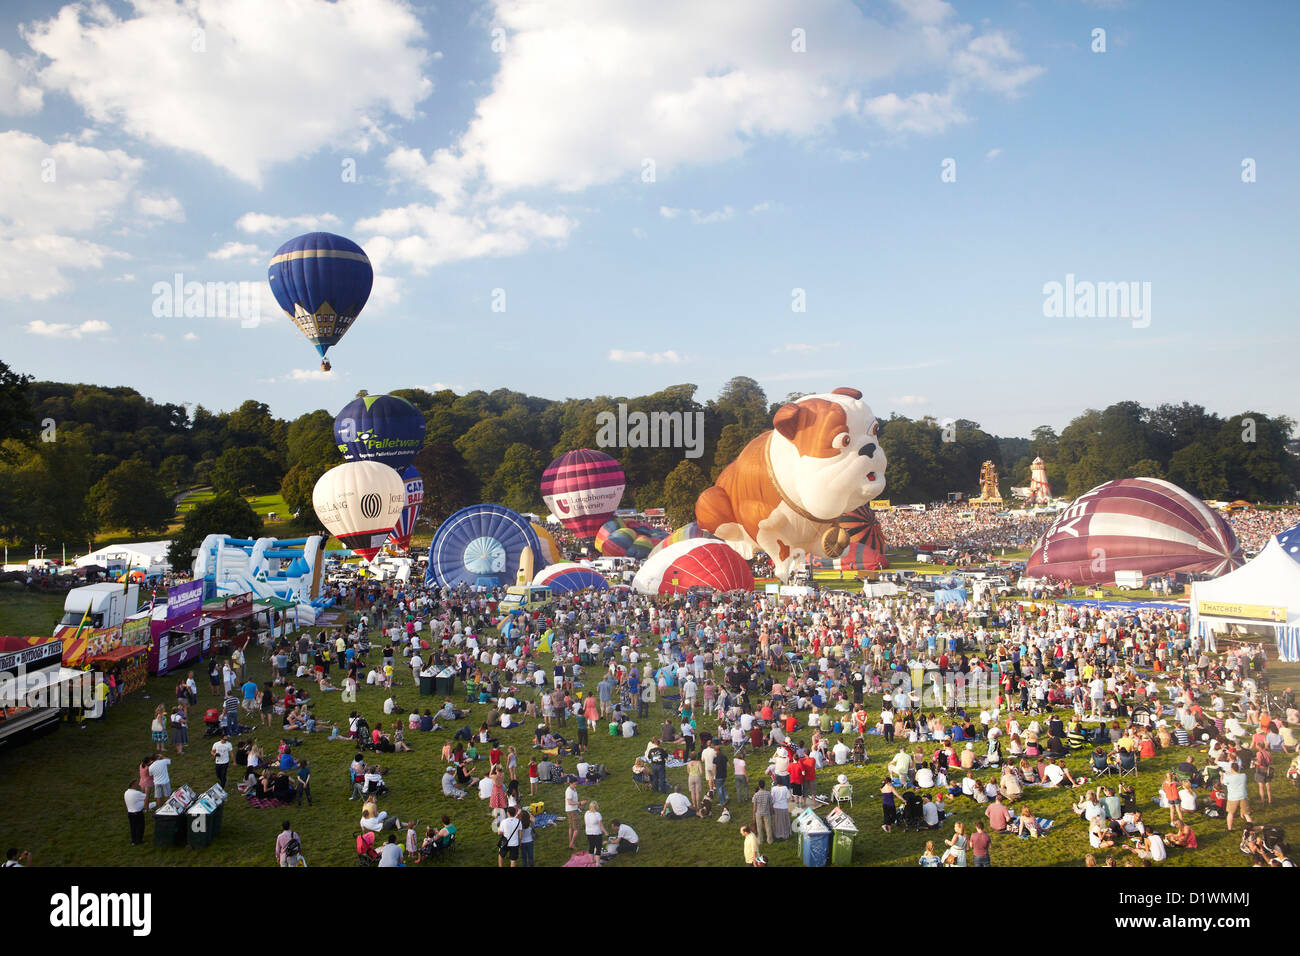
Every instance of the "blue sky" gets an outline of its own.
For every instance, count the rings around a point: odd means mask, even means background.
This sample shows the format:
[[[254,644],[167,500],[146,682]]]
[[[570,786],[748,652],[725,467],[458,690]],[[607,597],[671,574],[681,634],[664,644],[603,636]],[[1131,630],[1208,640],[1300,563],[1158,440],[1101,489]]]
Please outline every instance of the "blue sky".
[[[637,393],[693,381],[707,399],[732,375],[753,375],[772,397],[856,385],[877,412],[974,419],[998,434],[1015,435],[1118,400],[1199,402],[1224,415],[1249,409],[1300,417],[1300,403],[1284,358],[1297,344],[1295,276],[1300,145],[1295,116],[1300,8],[1293,4],[1038,2],[583,3],[578,0],[428,4],[375,0],[282,4],[269,0],[146,0],[100,4],[9,2],[0,11],[0,275],[6,363],[41,378],[131,386],[156,399],[228,409],[253,396],[283,416],[341,407],[358,389],[506,387],[553,398]],[[377,289],[357,324],[331,354],[335,372],[321,377],[311,348],[265,293],[260,323],[215,316],[156,318],[155,282],[265,282],[267,260],[281,242],[316,227],[357,239],[376,263]],[[1070,274],[1084,281],[1150,283],[1150,320],[1045,317],[1043,286]],[[793,289],[804,289],[806,312],[791,311]],[[1256,182],[1242,182],[1244,159],[1255,160]],[[492,311],[493,289],[505,290],[505,312]],[[1105,52],[1093,52],[1095,28],[1105,29]],[[951,157],[957,181],[940,179]]]

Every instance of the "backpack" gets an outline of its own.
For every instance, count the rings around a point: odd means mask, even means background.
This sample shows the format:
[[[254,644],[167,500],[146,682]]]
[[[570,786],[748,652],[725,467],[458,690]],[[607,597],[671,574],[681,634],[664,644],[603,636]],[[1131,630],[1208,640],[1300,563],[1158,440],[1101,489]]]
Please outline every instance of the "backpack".
[[[301,846],[300,841],[297,835],[293,834],[284,849],[284,853],[285,857],[295,857],[300,854]]]

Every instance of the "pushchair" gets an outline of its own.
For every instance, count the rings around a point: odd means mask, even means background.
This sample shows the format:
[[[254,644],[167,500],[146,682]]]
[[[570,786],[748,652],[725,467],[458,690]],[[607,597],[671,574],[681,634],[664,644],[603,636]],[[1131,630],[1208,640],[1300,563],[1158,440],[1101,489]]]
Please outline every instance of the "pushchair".
[[[205,731],[204,735],[205,739],[221,736],[223,732],[222,725],[222,715],[220,710],[216,708],[210,708],[205,711],[204,717]]]
[[[908,791],[903,794],[904,805],[902,811],[902,820],[905,830],[909,832],[923,829],[924,823],[921,797],[913,791]]]

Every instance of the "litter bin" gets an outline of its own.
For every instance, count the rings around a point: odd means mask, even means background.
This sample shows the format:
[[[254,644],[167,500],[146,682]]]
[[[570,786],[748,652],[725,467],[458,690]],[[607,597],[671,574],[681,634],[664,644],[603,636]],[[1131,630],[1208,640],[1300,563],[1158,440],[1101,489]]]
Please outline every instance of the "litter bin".
[[[455,670],[446,670],[434,677],[435,687],[435,691],[438,695],[445,696],[449,696],[454,693],[455,677]]]
[[[854,844],[858,829],[851,818],[844,816],[833,826],[833,837],[832,864],[836,866],[851,865],[853,856]]]
[[[216,807],[213,812],[209,813],[197,809],[192,811],[186,816],[188,845],[192,849],[199,849],[209,846],[220,832],[223,814],[224,804]]]
[[[802,859],[805,866],[814,867],[823,867],[827,865],[830,849],[831,831],[819,817],[805,822],[800,835],[800,850]]]
[[[433,675],[421,673],[419,677],[419,696],[431,696],[435,694],[435,679]]]
[[[155,813],[153,817],[155,830],[154,845],[162,847],[173,846],[183,846],[187,843],[188,816],[180,814],[161,814]]]

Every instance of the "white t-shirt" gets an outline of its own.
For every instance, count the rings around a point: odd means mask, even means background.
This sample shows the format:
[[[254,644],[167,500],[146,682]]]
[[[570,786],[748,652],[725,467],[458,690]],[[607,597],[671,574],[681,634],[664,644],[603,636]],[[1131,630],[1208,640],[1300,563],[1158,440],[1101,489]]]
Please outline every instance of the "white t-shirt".
[[[231,754],[233,750],[233,746],[227,741],[218,741],[212,746],[211,751],[214,756],[216,765],[222,765],[229,764]]]
[[[141,812],[146,808],[147,797],[144,792],[133,787],[125,791],[124,797],[127,813],[133,813]]]
[[[575,787],[571,785],[564,791],[565,813],[576,812],[580,809],[578,793]]]
[[[850,748],[841,741],[832,748],[835,762],[838,765],[842,765],[847,764],[851,753]]]
[[[600,835],[602,831],[602,815],[597,811],[588,810],[584,815],[585,831],[586,835]]]
[[[639,841],[639,837],[629,825],[624,823],[620,825],[616,835],[620,841],[624,841],[631,844],[636,845]]]
[[[493,780],[489,777],[484,776],[478,783],[480,799],[490,799],[494,786]]]
[[[916,775],[917,786],[923,789],[927,789],[935,786],[933,771],[927,767],[923,767],[917,770]]]
[[[690,812],[690,801],[686,796],[680,793],[670,793],[666,799],[666,803],[669,808],[674,814],[682,815]]]
[[[1151,856],[1153,862],[1160,862],[1165,860],[1167,856],[1167,852],[1165,844],[1160,835],[1154,831],[1148,831],[1147,835]]]
[[[1044,774],[1050,785],[1055,786],[1059,785],[1064,779],[1064,773],[1058,765],[1054,764],[1048,764],[1044,770]]]
[[[171,762],[169,758],[161,758],[152,762],[148,768],[148,772],[156,785],[166,784],[169,783],[169,766]]]
[[[501,824],[499,830],[499,836],[505,837],[507,842],[507,846],[519,846],[521,838],[522,825],[517,817],[507,817]]]

